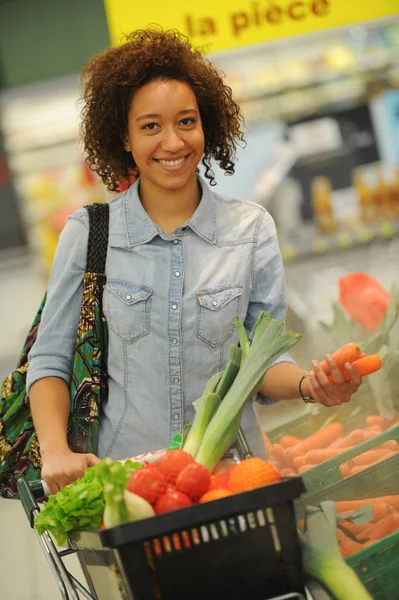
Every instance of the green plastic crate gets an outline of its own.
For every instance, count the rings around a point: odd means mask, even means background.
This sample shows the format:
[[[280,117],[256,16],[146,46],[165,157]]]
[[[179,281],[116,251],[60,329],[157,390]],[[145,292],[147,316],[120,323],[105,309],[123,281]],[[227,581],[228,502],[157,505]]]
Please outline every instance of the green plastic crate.
[[[374,600],[396,600],[399,596],[399,532],[396,532],[365,549],[349,557],[346,561],[354,570],[372,596]]]
[[[399,441],[399,425],[317,466],[302,474],[302,478],[308,491],[300,496],[295,502],[295,507],[297,518],[303,518],[306,505],[316,505],[325,500],[331,500],[335,501],[372,498],[382,496],[399,494],[399,453],[366,468],[360,472],[345,478],[341,474],[339,468],[341,464],[386,441],[391,440]],[[353,568],[372,596],[374,600],[399,600],[399,530],[347,559],[348,564]]]

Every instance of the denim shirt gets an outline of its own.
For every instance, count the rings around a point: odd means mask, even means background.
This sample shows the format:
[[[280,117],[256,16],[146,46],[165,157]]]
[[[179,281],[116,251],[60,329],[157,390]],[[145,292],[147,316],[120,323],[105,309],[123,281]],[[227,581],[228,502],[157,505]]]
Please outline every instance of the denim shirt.
[[[117,459],[165,447],[177,432],[181,432],[185,421],[194,417],[193,401],[200,396],[209,377],[225,367],[229,344],[238,342],[233,325],[237,314],[250,332],[261,309],[283,321],[286,313],[285,282],[274,222],[264,208],[253,203],[221,196],[213,192],[203,180],[199,179],[202,190],[201,202],[192,217],[168,236],[147,215],[139,199],[139,181],[110,201],[110,223],[103,307],[109,330],[108,366],[109,394],[100,417],[99,457],[110,456]],[[82,208],[69,217],[60,237],[48,285],[48,294],[37,339],[29,355],[28,388],[38,379],[49,376],[61,377],[69,384],[82,296],[88,237],[88,218],[86,209]],[[254,452],[261,455],[264,448],[252,401],[244,410],[243,427]],[[288,353],[275,362],[294,362]]]

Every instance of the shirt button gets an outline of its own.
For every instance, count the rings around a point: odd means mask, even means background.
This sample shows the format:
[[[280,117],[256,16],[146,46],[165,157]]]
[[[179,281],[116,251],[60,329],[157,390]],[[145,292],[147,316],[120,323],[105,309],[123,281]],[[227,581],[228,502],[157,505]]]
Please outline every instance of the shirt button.
[[[178,306],[177,304],[173,304],[172,307],[173,310],[175,310],[179,307]]]
[[[173,338],[172,341],[173,344],[177,344],[178,343],[178,339],[177,338]]]
[[[177,384],[178,383],[180,382],[180,379],[177,377],[176,376],[173,380],[173,382]]]
[[[132,296],[131,298],[131,295],[127,295],[126,298],[127,300],[131,300]]]
[[[179,242],[179,240],[177,239],[175,239],[173,240],[174,244],[178,244]]]
[[[178,413],[174,413],[173,416],[174,419],[177,420],[181,417],[180,416]]]
[[[212,305],[215,306],[217,306],[217,302],[216,301],[212,301]]]
[[[181,273],[178,271],[176,271],[175,274],[176,277],[180,277]]]

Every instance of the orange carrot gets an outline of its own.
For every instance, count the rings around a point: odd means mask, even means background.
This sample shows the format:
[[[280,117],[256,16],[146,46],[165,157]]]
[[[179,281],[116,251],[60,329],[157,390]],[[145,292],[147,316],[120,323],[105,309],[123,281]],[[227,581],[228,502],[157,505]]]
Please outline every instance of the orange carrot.
[[[349,520],[345,519],[339,521],[339,524],[347,530],[354,535],[360,537],[358,538],[362,538],[363,532],[369,524],[364,524],[360,525],[356,524]]]
[[[393,513],[378,521],[377,523],[370,526],[370,528],[364,531],[364,536],[369,538],[368,542],[374,542],[379,540],[394,532],[399,529],[399,515]]]
[[[291,448],[287,449],[286,453],[291,460],[299,456],[303,456],[309,450],[327,447],[329,444],[342,435],[344,429],[342,423],[334,422],[312,434]]]
[[[381,359],[377,354],[373,354],[358,359],[352,362],[352,366],[356,369],[361,376],[366,376],[371,374],[379,370],[383,366]],[[345,381],[350,381],[351,377],[344,367],[340,367],[341,372],[344,377]],[[331,374],[328,374],[330,382],[334,382]]]
[[[386,448],[390,450],[395,452],[399,451],[399,445],[397,441],[395,440],[389,440],[377,447],[380,448]]]
[[[362,454],[357,456],[352,459],[353,466],[367,466],[376,462],[387,456],[387,454],[391,455],[393,453],[388,449],[373,449],[368,451],[367,451]]]
[[[393,508],[384,502],[374,502],[369,504],[371,504],[373,512],[373,516],[369,523],[366,523],[362,525],[356,525],[347,520],[340,521],[340,523],[356,535],[361,533],[366,529],[370,527],[370,524],[376,523],[383,518],[395,512]],[[350,512],[349,510],[344,512]]]
[[[351,475],[351,471],[352,467],[349,462],[348,460],[347,462],[340,465],[339,469],[341,474],[343,478],[349,477]]]
[[[304,458],[305,458],[306,463],[311,464],[318,464],[336,456],[349,448],[333,448],[327,447],[329,448],[323,448],[311,450],[306,453]]]
[[[288,466],[286,463],[285,451],[283,447],[279,444],[274,444],[272,447],[272,452],[271,454],[273,458],[278,465],[280,469],[284,468]]]
[[[297,472],[292,469],[288,468],[284,468],[279,473],[281,477],[289,477],[296,476]]]
[[[331,355],[339,367],[339,368],[343,368],[346,363],[352,363],[361,357],[362,353],[361,349],[359,345],[355,343],[348,343],[343,346]],[[328,361],[324,360],[319,363],[321,368],[327,375],[331,373],[327,362]]]
[[[350,469],[350,475],[355,475],[355,474],[360,472],[367,468],[367,467],[371,465],[361,465],[357,466],[352,466]]]
[[[357,473],[369,467],[373,466],[379,462],[380,462],[387,459],[397,453],[388,451],[383,457],[379,458],[372,463],[357,465],[352,466],[350,474],[352,475]]]
[[[337,529],[337,537],[339,542],[339,546],[341,554],[346,558],[350,556],[363,549],[365,547],[361,544],[351,539],[347,536],[339,529]]]
[[[280,441],[280,445],[285,449],[286,449],[295,445],[301,441],[300,439],[290,435],[285,435]]]
[[[386,427],[385,420],[381,415],[371,415],[366,417],[366,421],[367,425],[371,426],[375,426],[380,427],[383,431]]]
[[[373,512],[374,516],[372,520],[372,522],[377,522],[381,520],[383,518],[393,513],[394,511],[391,506],[384,502],[379,502],[381,503],[374,503],[373,506]]]
[[[382,429],[379,427],[375,425],[373,426],[369,426],[363,429],[365,439],[370,439],[373,437],[382,433]]]
[[[293,468],[297,470],[298,469],[306,464],[306,460],[304,456],[299,456],[295,458],[294,458],[292,462]]]
[[[339,514],[344,514],[365,505],[373,505],[379,503],[386,503],[389,507],[393,507],[397,511],[399,511],[399,495],[388,495],[386,496],[375,497],[357,500],[341,500],[336,502],[336,509]]]
[[[337,439],[330,444],[329,448],[346,448],[351,447],[357,445],[365,440],[364,432],[360,429],[356,429],[351,432],[347,436]]]

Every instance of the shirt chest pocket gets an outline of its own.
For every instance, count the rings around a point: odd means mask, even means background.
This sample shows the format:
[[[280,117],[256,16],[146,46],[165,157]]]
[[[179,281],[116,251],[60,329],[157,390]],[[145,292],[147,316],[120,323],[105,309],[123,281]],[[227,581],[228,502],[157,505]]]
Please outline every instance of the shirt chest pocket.
[[[202,340],[213,346],[223,345],[233,332],[235,319],[237,314],[239,299],[242,294],[244,286],[240,284],[239,284],[219,288],[202,290],[197,292],[197,336]]]
[[[108,280],[107,283],[107,321],[110,328],[118,337],[130,343],[149,333],[150,321],[150,313],[151,297],[154,291],[145,286],[134,285],[127,282],[112,280]]]

